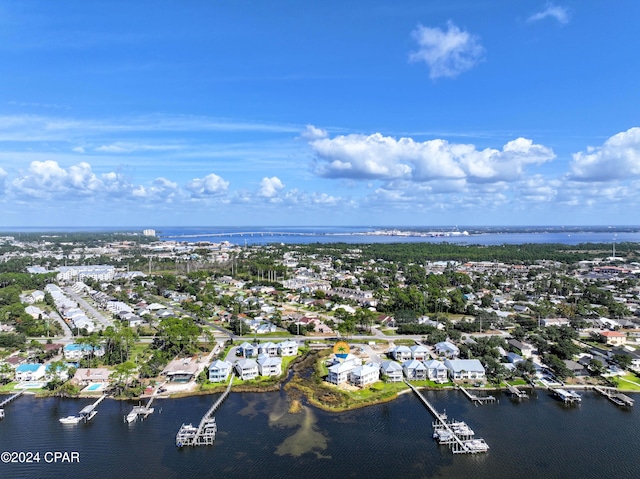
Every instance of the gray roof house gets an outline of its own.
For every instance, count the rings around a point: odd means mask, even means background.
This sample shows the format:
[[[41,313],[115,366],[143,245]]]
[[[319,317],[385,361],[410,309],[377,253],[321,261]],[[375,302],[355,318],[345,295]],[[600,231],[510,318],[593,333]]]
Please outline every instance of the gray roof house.
[[[434,347],[435,351],[439,356],[443,356],[447,358],[457,358],[460,353],[459,348],[452,343],[448,341],[442,341],[444,342],[437,343]]]
[[[250,380],[254,379],[258,376],[259,372],[258,363],[253,359],[243,359],[236,362],[235,367],[236,372],[240,379],[245,380]]]
[[[405,361],[411,359],[411,350],[409,347],[402,345],[398,346],[394,346],[389,352],[390,356],[397,361]]]
[[[427,369],[427,378],[434,381],[439,382],[447,382],[448,371],[444,363],[438,360],[427,360],[422,362]]]
[[[420,361],[416,360],[408,360],[403,363],[402,366],[405,375],[408,380],[425,380],[427,376],[427,369],[425,365]]]
[[[401,365],[395,361],[389,360],[384,360],[380,365],[380,370],[381,374],[385,375],[388,382],[401,382],[403,379],[403,370]]]
[[[445,365],[448,369],[450,378],[456,380],[485,380],[485,370],[480,361],[476,359],[445,359]]]
[[[272,357],[267,354],[262,354],[257,358],[258,368],[259,372],[261,376],[279,376],[282,372],[282,359],[279,357]]]
[[[227,380],[232,369],[232,365],[229,361],[216,360],[210,365],[209,370],[209,381],[214,382],[223,382]]]

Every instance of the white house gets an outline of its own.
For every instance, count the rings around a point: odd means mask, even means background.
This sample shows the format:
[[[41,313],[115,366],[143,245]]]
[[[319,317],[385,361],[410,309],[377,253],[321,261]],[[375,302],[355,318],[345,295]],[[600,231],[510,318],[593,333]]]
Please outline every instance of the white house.
[[[257,360],[259,372],[260,376],[278,376],[282,374],[282,359],[279,357],[272,357],[267,354],[261,354]]]
[[[236,372],[240,379],[245,380],[250,380],[254,379],[258,376],[259,372],[258,363],[253,359],[243,359],[236,362],[235,367]]]
[[[296,356],[298,353],[298,343],[294,341],[290,340],[286,340],[278,343],[278,349],[280,356]]]
[[[422,361],[428,358],[428,350],[425,346],[421,345],[415,345],[410,348],[411,352],[411,358],[419,361]]]
[[[247,342],[243,342],[238,348],[239,355],[244,356],[242,357],[248,358],[254,356],[256,356],[258,352],[257,348],[253,345]]]
[[[388,382],[401,382],[403,379],[403,370],[401,365],[395,361],[389,360],[385,360],[380,365],[380,370],[381,374],[385,375]]]
[[[427,369],[425,365],[420,361],[414,360],[407,360],[402,365],[403,371],[405,375],[408,380],[425,380],[427,376]]]
[[[25,381],[37,381],[45,377],[46,371],[46,367],[44,364],[32,363],[26,363],[18,366],[15,371],[15,377],[16,381],[20,382]]]
[[[438,382],[446,382],[447,380],[448,370],[444,363],[438,360],[428,360],[423,362],[427,370],[427,379]]]
[[[448,369],[450,378],[456,380],[485,380],[485,370],[480,361],[476,359],[445,359],[445,365]]]
[[[457,358],[460,353],[459,348],[452,343],[448,341],[438,342],[434,347],[435,351],[438,356],[442,356],[448,358]]]
[[[393,347],[389,351],[389,355],[397,361],[406,361],[410,359],[412,353],[410,348],[403,345]]]
[[[209,370],[209,381],[214,382],[223,382],[227,380],[232,370],[232,365],[229,361],[217,360],[210,365]]]
[[[275,343],[271,342],[267,342],[258,345],[258,354],[260,355],[265,354],[271,357],[276,357],[278,354],[278,347]]]
[[[327,379],[329,383],[336,385],[347,383],[349,379],[351,371],[360,366],[362,361],[356,360],[348,360],[333,365],[328,368],[329,373]]]
[[[63,350],[63,354],[66,359],[72,361],[78,361],[83,358],[91,355],[92,346],[87,344],[80,344],[72,343],[66,345]],[[97,345],[93,351],[93,355],[96,357],[102,357],[105,353],[104,349],[102,345]]]
[[[352,370],[350,374],[350,382],[355,386],[363,388],[378,381],[379,380],[380,370],[379,368],[371,365],[362,365]]]

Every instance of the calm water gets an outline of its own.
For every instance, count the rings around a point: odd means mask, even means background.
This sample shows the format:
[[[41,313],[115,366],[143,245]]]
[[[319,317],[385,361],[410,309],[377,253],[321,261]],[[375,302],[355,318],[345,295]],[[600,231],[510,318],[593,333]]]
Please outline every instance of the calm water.
[[[330,243],[341,242],[354,244],[363,243],[397,243],[420,242],[438,243],[445,242],[464,245],[488,245],[542,243],[576,244],[585,243],[640,242],[640,230],[564,230],[557,228],[552,228],[547,231],[532,232],[517,228],[509,230],[494,231],[490,228],[470,230],[476,232],[466,236],[434,237],[404,236],[376,236],[363,234],[384,228],[362,227],[262,227],[249,226],[220,228],[210,227],[163,227],[156,230],[158,235],[165,240],[185,241],[189,242],[202,241],[218,242],[225,241],[240,245],[257,245],[273,243],[298,244],[315,243]],[[424,228],[423,231],[452,231],[454,228]],[[418,231],[418,228],[397,228]]]
[[[91,423],[72,426],[59,424],[58,418],[77,413],[90,400],[36,399],[25,395],[6,407],[6,419],[0,421],[0,451],[77,451],[80,455],[80,464],[0,464],[0,478],[94,477],[99,478],[145,477],[280,478],[352,477],[387,478],[407,477],[478,478],[635,478],[640,477],[639,448],[640,420],[637,408],[624,411],[594,393],[584,393],[582,405],[569,407],[540,392],[521,403],[499,394],[499,403],[476,407],[459,392],[426,392],[427,397],[440,410],[445,409],[450,418],[465,420],[492,448],[487,454],[472,456],[452,455],[446,446],[438,446],[432,438],[431,416],[412,394],[404,395],[394,402],[336,415],[306,406],[299,414],[287,413],[287,397],[282,393],[253,394],[233,392],[216,415],[219,431],[215,446],[177,449],[174,442],[175,434],[182,422],[197,422],[217,396],[202,396],[172,400],[159,400],[155,405],[163,410],[144,421],[128,425],[122,420],[133,404],[106,399],[99,407],[99,412]]]

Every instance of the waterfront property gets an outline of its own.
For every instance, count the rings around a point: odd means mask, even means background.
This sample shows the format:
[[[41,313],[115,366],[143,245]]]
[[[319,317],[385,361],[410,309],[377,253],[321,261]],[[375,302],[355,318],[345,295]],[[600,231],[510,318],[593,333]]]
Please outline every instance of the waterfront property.
[[[200,370],[199,364],[192,358],[180,358],[172,361],[167,365],[161,373],[161,375],[166,377],[168,381],[180,383],[185,383],[191,381],[197,375]]]
[[[366,364],[361,366],[357,367],[350,372],[350,382],[355,386],[363,388],[378,381],[379,380],[380,368],[375,366]]]
[[[415,345],[410,348],[411,352],[411,358],[420,361],[422,361],[428,358],[428,350],[425,346],[421,345]]]
[[[409,347],[402,345],[396,346],[390,349],[388,353],[391,357],[397,361],[403,362],[411,359],[411,350]]]
[[[260,376],[280,376],[282,373],[282,359],[279,357],[273,357],[267,354],[262,354],[258,356],[257,363]]]
[[[402,366],[405,377],[409,380],[425,380],[427,377],[427,368],[422,361],[414,360],[412,359],[404,362]]]
[[[386,376],[386,380],[389,382],[399,382],[403,381],[404,376],[402,366],[395,361],[390,360],[386,360],[381,363],[380,367],[380,371],[382,375]]]
[[[29,381],[37,381],[45,377],[46,371],[46,367],[44,364],[34,363],[26,363],[18,366],[15,371],[15,377],[16,381],[20,382]]]
[[[448,370],[450,378],[454,380],[485,380],[485,370],[480,361],[476,359],[447,359],[444,363]]]
[[[214,382],[222,382],[226,381],[233,368],[232,364],[228,361],[216,360],[210,365],[209,370],[209,381]]]
[[[278,347],[279,355],[283,357],[288,356],[296,356],[298,353],[298,343],[290,340],[286,340],[278,343]]]
[[[427,370],[427,379],[437,382],[447,382],[448,371],[444,363],[438,360],[427,360],[423,362]]]
[[[243,380],[253,380],[258,376],[259,372],[259,367],[257,362],[253,359],[249,358],[244,359],[240,360],[235,363],[235,370],[239,378]]]

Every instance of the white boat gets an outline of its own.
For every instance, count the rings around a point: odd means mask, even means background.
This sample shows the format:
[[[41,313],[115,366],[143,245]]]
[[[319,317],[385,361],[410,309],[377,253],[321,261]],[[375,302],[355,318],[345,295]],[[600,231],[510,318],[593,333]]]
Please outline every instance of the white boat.
[[[66,417],[58,419],[61,423],[66,424],[77,424],[82,418],[79,416],[68,416]]]
[[[138,416],[137,412],[133,411],[131,411],[126,417],[126,422],[129,423],[136,421]]]

